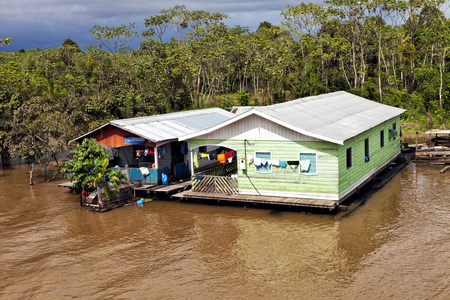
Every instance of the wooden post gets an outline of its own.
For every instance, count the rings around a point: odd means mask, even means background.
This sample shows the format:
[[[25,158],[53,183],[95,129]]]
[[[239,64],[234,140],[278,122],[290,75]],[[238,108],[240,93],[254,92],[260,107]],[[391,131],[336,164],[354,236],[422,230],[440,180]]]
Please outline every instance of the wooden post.
[[[155,146],[154,149],[155,165],[155,169],[158,169],[159,167],[159,158],[158,147]]]
[[[29,172],[30,174],[30,183],[28,184],[33,185],[33,173],[34,169],[32,164]]]
[[[195,172],[194,174],[194,153],[191,148],[190,155],[190,162],[191,172],[191,176],[194,176]]]
[[[418,132],[416,132],[416,151],[418,148]]]
[[[128,183],[131,184],[129,171],[128,166],[128,164],[125,164],[126,174]]]

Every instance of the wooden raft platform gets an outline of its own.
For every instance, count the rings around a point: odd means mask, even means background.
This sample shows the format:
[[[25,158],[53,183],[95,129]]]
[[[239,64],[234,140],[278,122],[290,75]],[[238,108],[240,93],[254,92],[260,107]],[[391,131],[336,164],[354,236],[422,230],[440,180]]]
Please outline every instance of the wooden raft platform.
[[[163,193],[167,194],[178,193],[179,191],[187,189],[191,187],[191,182],[190,180],[188,181],[181,182],[175,183],[170,184],[172,185],[164,186],[159,186],[153,189],[154,192],[159,193]]]
[[[195,199],[208,200],[225,201],[246,202],[251,203],[272,204],[277,205],[300,206],[306,207],[325,208],[332,210],[337,206],[337,202],[330,200],[320,200],[297,198],[252,195],[232,194],[231,195],[214,193],[194,192],[192,190],[188,190],[171,196],[171,198],[183,200],[184,199]]]
[[[147,194],[150,190],[151,192],[151,189],[155,187],[155,185],[147,184],[145,184],[139,187],[135,187],[133,184],[133,189],[134,197],[136,197],[136,190],[141,191],[145,191]]]

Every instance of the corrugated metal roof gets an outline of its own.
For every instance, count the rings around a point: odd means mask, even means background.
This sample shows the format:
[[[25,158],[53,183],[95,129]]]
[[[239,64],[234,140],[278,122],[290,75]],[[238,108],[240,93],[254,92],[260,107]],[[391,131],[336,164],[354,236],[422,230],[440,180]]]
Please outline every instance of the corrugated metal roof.
[[[386,105],[376,102],[342,91],[321,95],[308,97],[273,105],[262,107],[255,107],[255,109],[265,114],[298,128],[299,130],[306,131],[317,136],[342,141],[342,142],[374,127],[381,123],[399,115],[407,110]]]
[[[143,117],[110,121],[108,123],[157,143],[168,140],[172,140],[185,135],[194,133],[203,130],[227,120],[235,116],[234,114],[219,108],[211,108],[205,109],[195,110]]]
[[[184,140],[212,132],[225,126],[254,114],[261,116],[297,132],[323,140],[339,144],[343,144],[345,140],[356,136],[376,126],[405,112],[406,110],[386,105],[376,102],[342,91],[320,95],[308,97],[268,106],[245,107],[240,111],[236,109],[236,117],[197,133],[184,135],[180,140]]]

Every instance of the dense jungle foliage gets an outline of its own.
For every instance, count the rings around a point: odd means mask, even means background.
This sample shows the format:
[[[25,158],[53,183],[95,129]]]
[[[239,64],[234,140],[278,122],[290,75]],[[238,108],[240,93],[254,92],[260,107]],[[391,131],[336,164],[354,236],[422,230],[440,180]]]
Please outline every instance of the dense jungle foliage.
[[[34,161],[46,154],[48,159],[59,153],[69,140],[110,120],[216,106],[225,108],[235,105],[266,105],[329,92],[344,90],[382,103],[404,108],[409,111],[403,116],[403,122],[438,128],[448,127],[450,120],[450,72],[447,55],[450,44],[450,22],[445,15],[446,1],[404,1],[392,0],[376,1],[326,0],[327,7],[312,4],[288,5],[281,13],[285,21],[278,26],[263,21],[255,33],[241,26],[228,27],[222,23],[228,15],[203,11],[189,11],[183,6],[176,6],[144,21],[146,28],[140,48],[136,50],[127,48],[128,42],[139,35],[132,24],[111,28],[95,26],[90,31],[100,43],[81,50],[74,41],[67,39],[60,48],[53,49],[32,49],[12,53],[0,52],[0,151],[3,157],[19,156]],[[176,36],[168,41],[166,29],[173,26]],[[5,38],[0,44],[5,51],[12,38]]]

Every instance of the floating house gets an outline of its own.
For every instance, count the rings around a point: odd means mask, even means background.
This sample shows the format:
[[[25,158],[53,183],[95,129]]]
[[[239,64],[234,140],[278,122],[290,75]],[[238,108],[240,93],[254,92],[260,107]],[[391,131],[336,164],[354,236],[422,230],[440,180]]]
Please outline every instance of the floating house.
[[[195,167],[191,167],[192,189],[174,196],[183,199],[210,199],[318,207],[333,209],[387,167],[401,154],[401,143],[399,135],[400,116],[405,110],[385,105],[343,91],[316,96],[308,97],[283,103],[262,107],[234,108],[235,116],[208,128],[181,136],[178,141],[189,141],[191,152],[191,164],[195,160],[195,156],[201,154],[197,159],[205,157],[204,149],[211,146],[222,147],[233,154],[232,162],[223,162],[235,167],[224,168],[219,172],[212,170],[196,171]]]
[[[210,108],[143,117],[110,121],[96,129],[76,138],[70,142],[78,142],[85,138],[95,138],[98,144],[105,146],[109,150],[111,157],[111,164],[117,166],[119,170],[124,171],[131,182],[138,180],[142,183],[161,184],[162,173],[174,179],[190,178],[190,163],[189,146],[187,142],[177,141],[179,137],[198,132],[223,122],[235,116],[234,114],[219,108]]]

